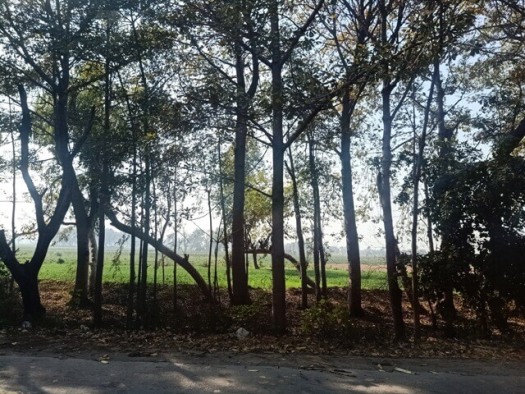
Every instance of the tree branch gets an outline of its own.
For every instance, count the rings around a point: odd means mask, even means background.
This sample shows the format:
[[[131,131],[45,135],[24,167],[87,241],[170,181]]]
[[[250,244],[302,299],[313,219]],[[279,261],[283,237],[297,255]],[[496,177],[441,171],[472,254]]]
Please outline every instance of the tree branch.
[[[200,274],[192,264],[187,259],[182,257],[166,246],[160,241],[155,239],[148,234],[143,233],[140,229],[134,228],[119,221],[115,213],[106,206],[104,210],[107,217],[111,222],[111,225],[123,232],[137,237],[145,242],[146,242],[181,266],[193,278],[207,300],[212,300],[212,296],[206,283]]]

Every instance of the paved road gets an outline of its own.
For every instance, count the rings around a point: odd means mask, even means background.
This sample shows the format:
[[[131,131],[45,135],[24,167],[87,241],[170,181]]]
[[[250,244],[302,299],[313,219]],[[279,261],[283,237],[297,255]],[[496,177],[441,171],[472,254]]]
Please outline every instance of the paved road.
[[[175,393],[395,393],[404,394],[427,393],[525,393],[525,365],[514,362],[490,362],[447,360],[408,360],[295,355],[245,354],[201,354],[197,353],[165,355],[130,355],[118,354],[104,355],[93,353],[64,354],[16,353],[5,352],[0,355],[0,393]]]

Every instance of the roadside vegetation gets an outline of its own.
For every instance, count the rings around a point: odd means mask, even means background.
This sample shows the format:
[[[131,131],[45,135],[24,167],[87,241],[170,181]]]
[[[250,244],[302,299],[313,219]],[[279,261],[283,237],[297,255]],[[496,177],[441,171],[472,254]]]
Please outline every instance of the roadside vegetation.
[[[171,327],[189,337],[191,332],[228,334],[241,328],[264,335],[331,340],[338,344],[391,341],[416,344],[437,339],[477,340],[485,337],[522,346],[525,294],[525,5],[514,0],[302,0],[182,0],[176,1],[24,0],[0,2],[0,169],[2,216],[0,231],[0,324],[22,327],[31,337],[44,327],[67,333],[78,328],[92,332],[107,327],[129,333]],[[382,269],[372,269],[363,249],[372,236],[380,240]],[[24,250],[25,237],[32,238],[34,249]],[[55,242],[71,245],[75,251],[55,248]],[[331,243],[339,245],[338,256],[330,256]]]

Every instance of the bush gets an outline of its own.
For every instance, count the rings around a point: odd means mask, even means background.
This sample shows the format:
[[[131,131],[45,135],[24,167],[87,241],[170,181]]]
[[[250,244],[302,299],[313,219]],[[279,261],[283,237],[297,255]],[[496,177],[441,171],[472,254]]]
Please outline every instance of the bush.
[[[322,338],[337,338],[342,339],[354,336],[353,329],[350,321],[350,317],[348,309],[346,305],[341,305],[333,304],[325,300],[321,300],[318,304],[304,311],[301,323],[301,329],[306,335],[315,336]]]
[[[7,269],[4,264],[0,261],[0,327],[7,324],[15,319],[17,314],[18,309],[17,309],[20,304],[16,293],[10,291],[10,287],[11,278],[9,273]]]
[[[506,240],[501,238],[495,246],[495,242],[486,242],[480,245],[481,252],[460,253],[456,250],[451,253],[435,252],[419,257],[420,277],[421,292],[425,297],[439,305],[443,298],[444,291],[449,288],[460,294],[466,306],[475,312],[478,323],[484,335],[488,335],[489,331],[488,326],[489,320],[500,330],[507,330],[507,320],[511,312],[511,305],[518,309],[525,303],[525,264],[523,260],[525,255],[524,239],[519,236],[519,242],[509,236]]]

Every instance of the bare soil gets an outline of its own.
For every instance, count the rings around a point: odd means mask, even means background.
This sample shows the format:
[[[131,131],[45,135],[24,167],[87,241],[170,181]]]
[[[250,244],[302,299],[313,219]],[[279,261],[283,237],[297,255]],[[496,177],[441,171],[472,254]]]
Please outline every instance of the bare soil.
[[[64,352],[96,350],[102,352],[116,352],[139,356],[146,356],[168,351],[179,351],[202,354],[223,351],[242,353],[320,354],[346,356],[456,358],[507,360],[525,360],[525,319],[521,316],[514,316],[509,321],[509,328],[505,333],[492,328],[489,336],[481,339],[475,317],[457,298],[456,303],[459,314],[457,322],[457,338],[451,339],[445,338],[440,327],[442,323],[438,318],[438,326],[433,328],[429,316],[422,316],[422,338],[416,343],[412,340],[411,306],[405,298],[404,306],[408,340],[404,342],[393,342],[393,331],[387,292],[382,290],[363,291],[364,317],[347,319],[346,313],[346,289],[329,288],[328,300],[306,310],[300,308],[300,291],[296,289],[289,290],[287,296],[288,332],[282,336],[275,336],[272,329],[271,308],[271,293],[258,289],[251,289],[252,305],[240,307],[229,307],[227,295],[221,291],[219,305],[206,304],[195,287],[183,286],[178,291],[177,309],[173,309],[173,295],[170,287],[159,288],[156,301],[150,300],[149,322],[129,330],[125,327],[127,286],[120,284],[106,284],[104,291],[104,327],[92,327],[92,312],[88,309],[74,308],[68,305],[72,284],[45,280],[41,284],[42,300],[47,310],[46,318],[29,330],[19,328],[16,319],[10,328],[0,330],[0,349]],[[250,333],[245,339],[239,339],[235,333],[241,327]],[[311,306],[315,305],[315,299],[312,293],[308,298]]]

